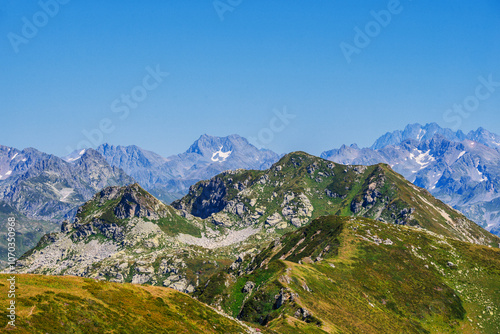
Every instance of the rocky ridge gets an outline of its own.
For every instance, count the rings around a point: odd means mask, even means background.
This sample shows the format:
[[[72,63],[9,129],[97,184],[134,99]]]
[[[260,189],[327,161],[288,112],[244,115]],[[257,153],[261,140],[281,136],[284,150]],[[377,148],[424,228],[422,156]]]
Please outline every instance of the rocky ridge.
[[[182,199],[171,204],[185,216],[190,215],[209,220],[214,224],[228,228],[243,228],[247,226],[261,226],[269,233],[282,234],[300,227],[308,223],[310,219],[329,214],[362,216],[390,223],[417,226],[448,236],[475,243],[498,245],[497,239],[455,210],[432,197],[426,190],[414,186],[392,170],[389,166],[381,164],[372,166],[347,166],[338,164],[300,152],[296,152],[287,155],[266,171],[227,171],[207,181],[202,181],[191,187],[189,193]]]

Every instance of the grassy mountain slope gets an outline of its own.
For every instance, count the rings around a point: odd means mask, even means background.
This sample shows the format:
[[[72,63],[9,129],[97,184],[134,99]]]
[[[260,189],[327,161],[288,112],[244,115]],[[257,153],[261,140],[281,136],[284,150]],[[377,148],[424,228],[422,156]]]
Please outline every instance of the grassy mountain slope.
[[[463,242],[421,229],[384,223],[366,218],[328,216],[316,219],[310,224],[286,235],[270,244],[268,248],[254,257],[249,256],[233,264],[230,269],[220,272],[201,284],[195,294],[201,301],[220,307],[243,320],[262,324],[280,333],[494,333],[500,332],[500,249]]]
[[[388,165],[382,164],[370,166],[347,166],[335,163],[301,152],[289,153],[267,171],[247,171],[225,172],[210,180],[197,183],[184,198],[171,204],[176,208],[226,227],[256,225],[265,226],[268,234],[289,232],[308,223],[310,219],[325,215],[361,216],[402,225],[418,226],[443,235],[465,241],[498,247],[500,238],[492,235],[458,212],[430,195],[426,190],[415,186],[393,171]]]
[[[198,280],[210,276],[218,267],[230,264],[237,254],[231,247],[214,250],[187,244],[178,239],[180,235],[197,239],[202,235],[219,235],[219,230],[208,227],[200,218],[192,217],[186,218],[179,215],[176,210],[156,199],[137,184],[124,187],[109,187],[96,194],[92,199],[79,208],[74,222],[63,222],[61,232],[48,234],[41,239],[37,246],[22,256],[17,263],[18,272],[57,275],[73,275],[93,278],[115,282],[147,283],[171,287],[181,291],[192,292]]]
[[[33,275],[17,275],[16,306],[16,330],[9,330],[7,311],[4,306],[0,311],[0,326],[5,332],[26,333],[118,333],[122,334],[151,333],[248,333],[248,328],[242,324],[218,313],[212,309],[188,296],[172,289],[137,285],[102,282],[76,277],[57,277]],[[0,275],[0,300],[2,305],[8,305],[7,294],[8,288],[7,281],[8,275]]]

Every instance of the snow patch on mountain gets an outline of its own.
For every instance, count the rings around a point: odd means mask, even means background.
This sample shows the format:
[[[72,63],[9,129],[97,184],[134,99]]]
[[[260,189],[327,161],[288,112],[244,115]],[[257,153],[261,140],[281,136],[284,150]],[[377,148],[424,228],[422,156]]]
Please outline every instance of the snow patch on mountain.
[[[75,151],[63,158],[66,162],[73,162],[79,160],[85,152],[87,150],[83,149],[79,151],[80,152]]]
[[[436,159],[431,155],[430,154],[430,150],[426,151],[425,153],[417,149],[418,154],[417,156],[412,153],[410,153],[410,159],[414,160],[420,165],[421,165],[420,169],[422,169],[426,167],[432,162],[436,161]]]
[[[477,170],[479,177],[480,177],[479,182],[483,182],[488,180],[489,179],[485,176],[483,174],[481,171]]]
[[[220,146],[218,151],[214,152],[212,155],[211,160],[215,162],[223,162],[231,155],[232,151],[223,152],[222,150],[223,146]]]
[[[426,132],[426,130],[420,129],[416,139],[419,141],[425,134]]]

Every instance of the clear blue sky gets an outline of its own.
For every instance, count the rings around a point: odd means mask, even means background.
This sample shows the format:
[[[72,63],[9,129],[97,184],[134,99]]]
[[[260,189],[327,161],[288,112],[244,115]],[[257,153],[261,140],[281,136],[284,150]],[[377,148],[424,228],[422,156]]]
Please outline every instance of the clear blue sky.
[[[68,147],[75,147],[85,139],[82,130],[95,131],[103,118],[107,132],[95,141],[126,145],[134,144],[157,152],[165,156],[182,152],[203,133],[221,136],[237,133],[278,152],[302,150],[317,154],[324,150],[355,142],[366,147],[385,132],[402,128],[409,123],[438,122],[441,126],[456,127],[466,131],[482,126],[500,134],[500,87],[495,87],[466,117],[448,113],[449,123],[442,118],[446,110],[474,95],[481,76],[500,82],[500,4],[499,0],[457,1],[401,0],[386,26],[370,24],[374,19],[370,11],[386,10],[392,1],[269,1],[230,0],[218,1],[65,1],[53,16],[44,14],[38,1],[5,0],[0,6],[0,99],[1,113],[0,144],[19,148],[32,147],[58,155],[65,155]],[[347,62],[340,46],[342,42],[355,46],[355,26],[365,31],[367,23],[372,37]],[[140,102],[124,117],[122,94],[130,94],[133,89]],[[157,66],[169,75],[157,86],[152,78],[147,78],[148,92],[143,85],[143,79]],[[296,116],[283,128],[279,122],[272,122],[275,110],[284,110]],[[270,126],[275,130],[271,141],[266,139]],[[25,25],[38,24],[36,34]],[[213,4],[219,4],[219,11],[231,8],[219,14]]]

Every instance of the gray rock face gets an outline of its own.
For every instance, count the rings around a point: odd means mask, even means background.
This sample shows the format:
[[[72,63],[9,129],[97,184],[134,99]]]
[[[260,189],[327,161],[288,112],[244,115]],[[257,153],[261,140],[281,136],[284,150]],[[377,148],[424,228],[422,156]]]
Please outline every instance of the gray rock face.
[[[294,316],[299,319],[305,321],[313,315],[310,312],[304,308],[300,308],[295,312]]]
[[[282,217],[279,213],[275,213],[271,215],[266,219],[266,224],[270,225],[271,226],[275,226],[279,223],[282,222]]]
[[[221,178],[217,177],[207,181],[201,181],[202,191],[194,202],[187,204],[182,201],[177,201],[171,204],[178,209],[182,209],[187,211],[194,215],[203,219],[208,217],[214,213],[220,212],[227,204],[224,198],[227,192],[226,186]]]
[[[116,207],[114,211],[115,216],[119,219],[126,219],[132,217],[146,217],[152,219],[159,219],[158,213],[143,205],[140,200],[135,193],[130,192],[123,195],[120,201]]]
[[[133,276],[132,281],[131,283],[136,284],[143,284],[149,281],[150,280],[150,276],[149,275],[141,274],[137,274]]]
[[[287,295],[286,297],[282,288],[279,295],[278,293],[277,297],[276,295],[276,301],[274,305],[274,309],[278,309],[279,308],[284,304],[286,299],[287,299]],[[286,281],[288,278],[288,276],[283,276],[283,277]]]
[[[322,157],[339,163],[357,165],[369,165],[382,162],[390,165],[397,172],[416,185],[426,189],[434,196],[464,213],[469,218],[493,233],[500,234],[500,137],[481,128],[466,135],[460,131],[454,132],[449,129],[444,129],[433,123],[422,126],[418,124],[408,125],[405,130],[388,133],[380,138],[369,148],[358,148],[355,144],[348,147],[344,145],[339,149],[322,152]],[[356,212],[377,199],[376,194],[370,194],[364,203],[359,202],[353,203],[351,209]],[[335,198],[336,194],[326,192],[327,196]]]
[[[74,241],[82,241],[91,236],[99,233],[103,235],[108,238],[118,242],[123,240],[125,236],[123,232],[123,227],[119,226],[116,224],[111,224],[102,221],[98,219],[94,219],[91,223],[85,223],[83,224],[78,221],[72,224],[67,224],[60,230],[66,233],[74,231],[71,236]]]

